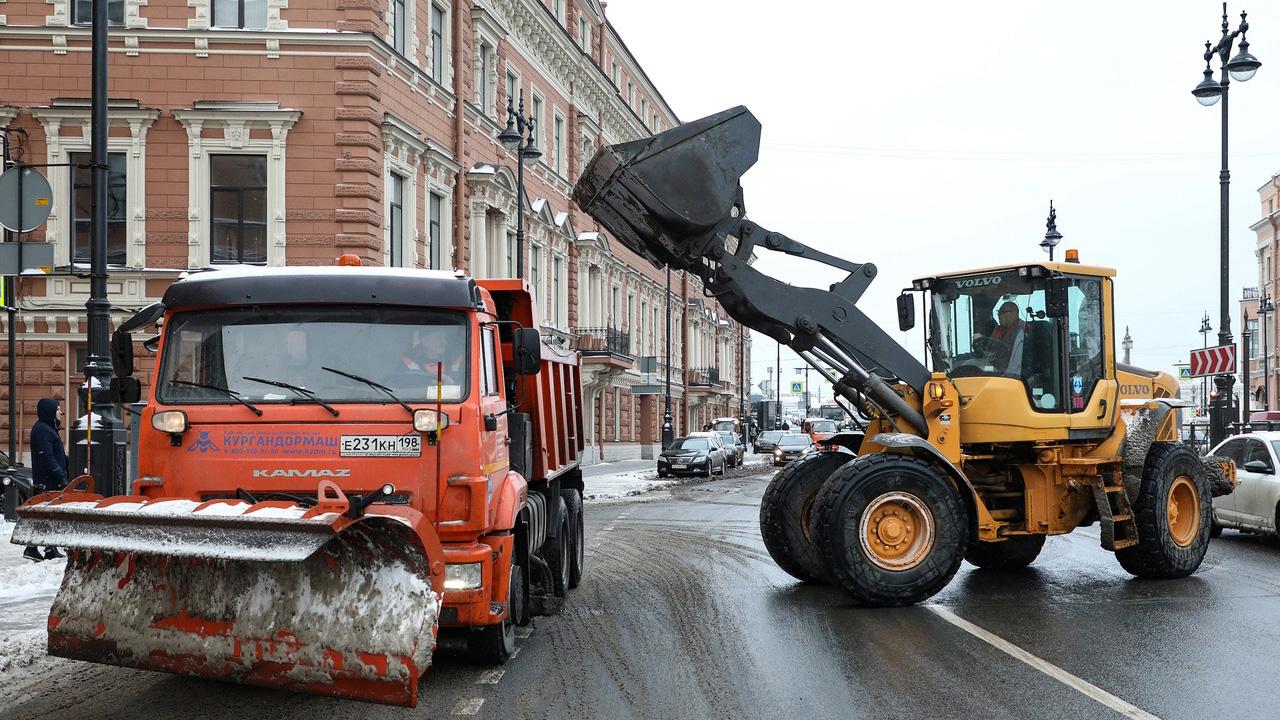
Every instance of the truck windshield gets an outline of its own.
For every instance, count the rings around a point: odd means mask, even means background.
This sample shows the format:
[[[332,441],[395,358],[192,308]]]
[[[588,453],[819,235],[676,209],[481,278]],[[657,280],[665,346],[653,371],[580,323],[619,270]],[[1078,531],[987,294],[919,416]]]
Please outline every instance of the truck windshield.
[[[157,396],[161,402],[179,404],[213,404],[234,402],[221,388],[255,403],[290,402],[298,397],[291,391],[248,380],[246,376],[281,380],[305,388],[328,403],[387,403],[387,396],[375,388],[323,369],[329,367],[366,377],[390,388],[398,398],[411,402],[436,401],[438,392],[440,401],[451,402],[465,398],[468,388],[468,335],[466,317],[463,312],[380,307],[254,307],[182,312],[173,316],[166,327],[165,348],[158,375]]]
[[[1082,411],[1103,371],[1102,282],[1101,278],[1064,276],[1055,281],[1065,286],[1067,306],[1065,318],[1050,318],[1046,312],[1048,277],[1026,275],[1022,269],[943,279],[933,282],[929,345],[934,369],[955,377],[1000,376],[1023,380],[1033,408],[1039,411]],[[1061,325],[1065,321],[1068,346],[1063,354]]]

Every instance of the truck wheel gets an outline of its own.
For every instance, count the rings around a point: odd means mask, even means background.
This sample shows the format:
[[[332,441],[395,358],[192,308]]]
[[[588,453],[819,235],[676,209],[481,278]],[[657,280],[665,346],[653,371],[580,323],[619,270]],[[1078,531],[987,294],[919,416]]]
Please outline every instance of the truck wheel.
[[[802,582],[817,583],[828,582],[826,565],[812,541],[810,530],[810,517],[816,495],[831,474],[850,459],[846,456],[836,453],[821,453],[801,460],[779,472],[770,483],[761,499],[760,524],[762,539],[770,555],[783,570]]]
[[[969,533],[968,509],[949,477],[927,461],[906,455],[880,453],[859,457],[836,470],[819,491],[811,518],[812,537],[832,576],[860,604],[876,607],[902,606],[920,602],[941,590],[955,574],[965,554]]]
[[[570,535],[570,559],[569,588],[577,588],[580,584],[585,565],[584,507],[581,495],[578,490],[561,490],[562,496],[565,500],[569,515]]]
[[[562,598],[566,596],[570,583],[572,541],[570,525],[566,503],[562,496],[559,500],[559,514],[560,520],[557,538],[547,538],[541,554],[548,564],[551,572],[552,590],[555,597]]]
[[[474,660],[485,665],[498,665],[505,664],[515,649],[515,628],[518,617],[523,614],[524,597],[523,586],[524,580],[521,567],[513,562],[509,572],[509,585],[508,614],[502,622],[472,630],[468,637],[468,652]]]
[[[1179,443],[1157,442],[1152,445],[1145,462],[1142,482],[1136,503],[1132,503],[1138,532],[1138,543],[1116,551],[1116,557],[1124,569],[1137,577],[1150,578],[1175,578],[1188,576],[1198,568],[1207,550],[1212,521],[1211,497],[1208,483],[1197,455],[1188,447]]]
[[[986,542],[978,541],[970,544],[965,555],[965,560],[979,568],[998,570],[1015,570],[1025,568],[1036,559],[1045,543],[1045,536],[1040,535],[1014,537],[998,542]]]

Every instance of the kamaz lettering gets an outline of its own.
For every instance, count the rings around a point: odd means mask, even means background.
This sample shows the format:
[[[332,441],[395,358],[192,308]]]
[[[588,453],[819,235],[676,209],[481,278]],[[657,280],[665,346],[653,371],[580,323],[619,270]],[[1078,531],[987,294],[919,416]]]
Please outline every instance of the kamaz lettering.
[[[986,286],[991,285],[999,285],[1002,281],[1002,277],[998,276],[994,276],[975,278],[968,278],[955,281],[956,288],[969,288]]]
[[[350,476],[350,469],[275,469],[271,470],[263,469],[254,469],[251,476],[256,478],[273,477],[289,477],[306,478],[329,477],[340,477],[345,478]]]

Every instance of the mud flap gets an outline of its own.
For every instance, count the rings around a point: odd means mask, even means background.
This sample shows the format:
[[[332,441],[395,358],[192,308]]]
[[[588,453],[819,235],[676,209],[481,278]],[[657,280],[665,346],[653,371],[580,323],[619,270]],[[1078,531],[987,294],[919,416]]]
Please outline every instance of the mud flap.
[[[60,512],[56,502],[26,509],[13,535],[71,547],[67,569],[49,619],[49,654],[76,659],[403,706],[416,705],[418,679],[432,659],[441,602],[442,551],[428,522],[415,529],[406,517],[371,515],[356,519],[299,508],[258,508],[266,517],[255,520],[244,506],[218,508],[216,522],[200,512],[177,514],[154,509],[166,501],[145,502],[130,511],[111,511],[112,500],[76,503]],[[170,542],[156,542],[147,550],[131,549],[129,536],[155,537],[171,531]],[[260,544],[267,523],[277,543]],[[396,507],[396,511],[417,516],[416,511]],[[310,543],[317,548],[297,559]]]

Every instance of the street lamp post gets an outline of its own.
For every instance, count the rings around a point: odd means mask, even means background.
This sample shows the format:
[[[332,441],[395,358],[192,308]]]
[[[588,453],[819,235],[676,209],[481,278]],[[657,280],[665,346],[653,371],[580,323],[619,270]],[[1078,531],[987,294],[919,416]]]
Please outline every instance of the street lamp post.
[[[517,107],[513,107],[513,99],[508,95],[508,124],[497,139],[509,150],[515,151],[517,156],[517,222],[516,245],[517,264],[516,277],[521,279],[525,278],[524,221],[525,190],[524,185],[524,161],[538,159],[542,154],[535,141],[536,127],[536,119],[525,115],[522,92]]]
[[[1262,357],[1263,387],[1264,395],[1262,405],[1262,410],[1266,411],[1270,410],[1269,401],[1269,362],[1268,331],[1269,317],[1274,309],[1274,305],[1268,293],[1264,290],[1259,303],[1258,312],[1262,336]]]
[[[1221,121],[1221,167],[1219,177],[1220,193],[1220,308],[1219,345],[1230,345],[1233,341],[1230,327],[1228,220],[1230,174],[1228,166],[1228,92],[1230,79],[1243,82],[1252,78],[1261,64],[1249,51],[1249,44],[1245,36],[1248,29],[1247,13],[1242,12],[1239,27],[1231,31],[1224,1],[1221,28],[1222,35],[1216,46],[1209,42],[1205,43],[1203,79],[1192,91],[1198,102],[1208,107],[1222,100]],[[1213,445],[1225,439],[1228,415],[1230,411],[1234,376],[1228,372],[1213,378],[1219,394],[1210,411],[1210,440]],[[1211,62],[1215,53],[1219,58],[1221,67],[1219,81],[1213,81]],[[1230,56],[1237,35],[1240,39],[1240,48],[1235,57]]]
[[[1199,331],[1202,335],[1202,347],[1207,348],[1207,334],[1212,331],[1209,315],[1206,311],[1203,317]],[[1207,376],[1202,381],[1201,405],[1203,410],[1207,412],[1208,408]]]
[[[666,291],[665,356],[666,372],[663,425],[661,431],[661,444],[664,449],[670,446],[674,440],[674,436],[671,412],[671,348],[672,344],[671,335],[671,270],[669,265],[666,269]]]

